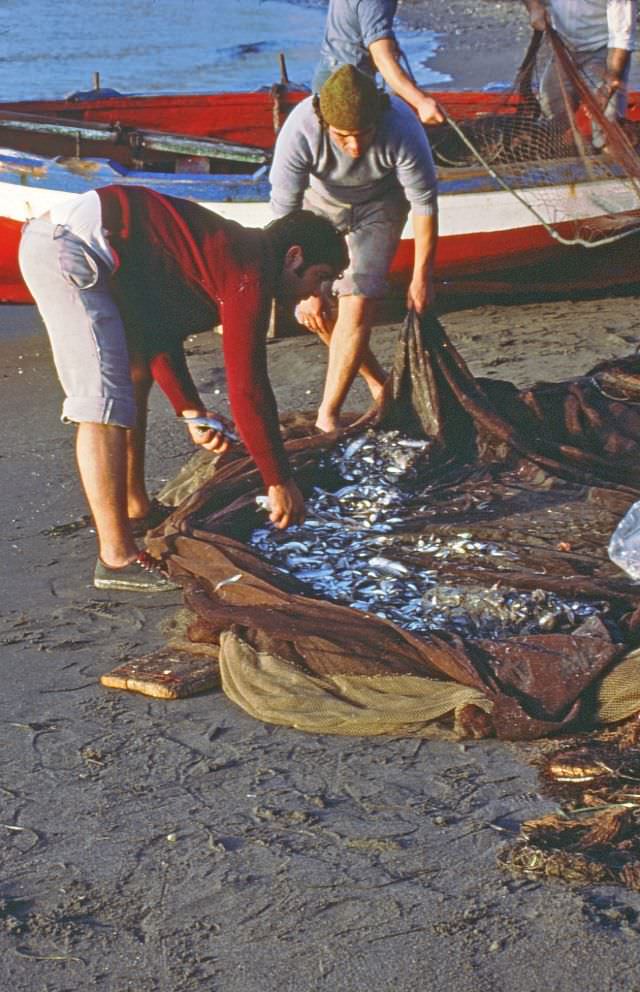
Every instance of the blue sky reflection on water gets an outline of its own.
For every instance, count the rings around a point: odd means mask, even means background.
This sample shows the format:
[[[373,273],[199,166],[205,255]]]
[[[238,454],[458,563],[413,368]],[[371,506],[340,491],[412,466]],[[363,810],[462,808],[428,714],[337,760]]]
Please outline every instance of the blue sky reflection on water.
[[[79,0],[0,0],[0,100],[52,97],[61,97],[74,90],[90,88],[94,71],[99,71],[102,85],[128,92],[201,92],[209,90],[257,89],[279,79],[279,53],[284,51],[290,80],[309,85],[323,29],[326,7],[320,4],[303,5],[282,0],[233,0],[224,4],[211,0],[116,0],[110,3]],[[400,40],[418,80],[425,84],[447,78],[426,68],[420,63],[436,50],[435,33],[398,31]]]

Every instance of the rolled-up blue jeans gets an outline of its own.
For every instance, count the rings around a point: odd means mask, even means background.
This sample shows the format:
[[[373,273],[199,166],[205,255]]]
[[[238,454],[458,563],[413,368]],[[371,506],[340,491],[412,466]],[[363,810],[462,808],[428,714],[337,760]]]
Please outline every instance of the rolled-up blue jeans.
[[[54,225],[44,218],[28,221],[24,227],[19,248],[19,264],[24,279],[38,307],[49,337],[57,373],[65,395],[61,419],[66,422],[93,422],[133,428],[136,422],[136,409],[125,330],[119,310],[110,290],[108,266],[81,240],[76,237],[63,225]]]

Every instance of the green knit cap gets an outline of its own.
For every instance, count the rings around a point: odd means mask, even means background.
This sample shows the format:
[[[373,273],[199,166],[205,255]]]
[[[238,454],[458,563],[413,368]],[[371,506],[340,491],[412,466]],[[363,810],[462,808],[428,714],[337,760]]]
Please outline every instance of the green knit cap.
[[[373,78],[349,64],[342,66],[329,77],[320,89],[319,98],[320,112],[325,123],[341,131],[350,132],[365,130],[375,124],[379,116],[380,104],[380,95]]]

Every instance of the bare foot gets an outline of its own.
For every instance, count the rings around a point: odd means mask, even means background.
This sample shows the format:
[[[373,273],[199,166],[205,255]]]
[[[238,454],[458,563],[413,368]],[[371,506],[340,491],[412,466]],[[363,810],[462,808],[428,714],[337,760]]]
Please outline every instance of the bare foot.
[[[323,432],[328,433],[332,432],[340,428],[341,425],[339,416],[327,415],[323,415],[319,410],[317,419],[315,424],[316,428]]]

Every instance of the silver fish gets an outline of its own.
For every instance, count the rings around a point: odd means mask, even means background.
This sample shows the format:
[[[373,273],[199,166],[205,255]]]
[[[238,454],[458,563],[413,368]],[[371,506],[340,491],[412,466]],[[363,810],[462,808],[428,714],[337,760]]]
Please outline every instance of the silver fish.
[[[239,436],[219,419],[213,416],[205,415],[198,415],[193,417],[183,416],[179,418],[188,425],[196,427],[203,431],[211,430],[222,435],[227,440],[232,443],[239,442]]]
[[[344,482],[333,492],[316,486],[307,500],[307,518],[303,524],[288,528],[286,538],[269,524],[256,529],[250,539],[255,549],[276,567],[305,581],[317,595],[346,603],[368,615],[382,616],[417,634],[446,629],[468,638],[495,638],[510,634],[572,629],[603,605],[566,601],[543,590],[520,592],[500,586],[455,586],[440,582],[438,573],[448,561],[517,560],[517,551],[477,537],[469,530],[447,533],[412,532],[412,518],[432,509],[428,482],[423,488],[415,482],[418,471],[428,467],[431,443],[403,437],[398,431],[380,432],[369,431],[324,456],[332,474],[337,471]]]
[[[213,591],[218,592],[219,590],[227,585],[235,583],[242,579],[242,573],[238,573],[219,581],[214,587]]]

